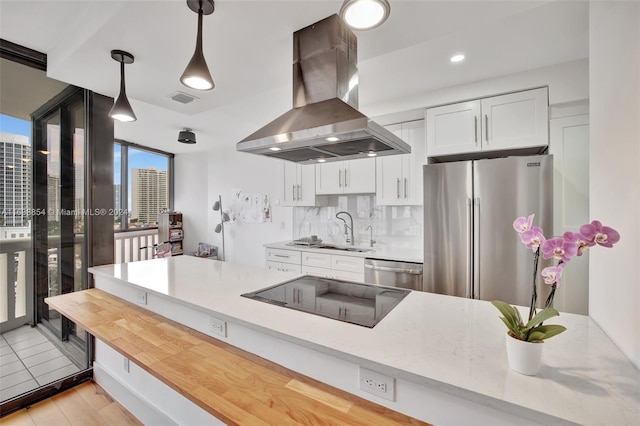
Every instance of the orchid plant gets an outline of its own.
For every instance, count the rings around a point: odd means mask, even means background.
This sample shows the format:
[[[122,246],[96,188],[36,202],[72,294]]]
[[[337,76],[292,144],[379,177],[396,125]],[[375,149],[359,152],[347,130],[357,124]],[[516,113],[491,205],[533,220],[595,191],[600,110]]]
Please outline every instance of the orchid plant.
[[[597,220],[581,226],[579,232],[566,232],[560,237],[545,238],[541,228],[533,225],[535,215],[531,214],[527,217],[519,217],[513,223],[513,227],[518,233],[523,244],[534,252],[532,295],[528,321],[524,324],[517,309],[501,300],[491,302],[502,314],[501,320],[505,323],[511,336],[523,341],[536,342],[541,342],[566,330],[562,325],[543,325],[544,321],[554,316],[558,316],[559,312],[552,307],[556,290],[561,281],[563,271],[567,264],[573,257],[580,256],[589,248],[598,245],[610,248],[619,241],[620,235],[615,229],[603,225]],[[555,265],[545,267],[540,274],[546,284],[551,286],[551,290],[542,311],[536,313],[537,291],[537,275],[539,259],[541,252],[544,259],[553,259],[559,262]]]

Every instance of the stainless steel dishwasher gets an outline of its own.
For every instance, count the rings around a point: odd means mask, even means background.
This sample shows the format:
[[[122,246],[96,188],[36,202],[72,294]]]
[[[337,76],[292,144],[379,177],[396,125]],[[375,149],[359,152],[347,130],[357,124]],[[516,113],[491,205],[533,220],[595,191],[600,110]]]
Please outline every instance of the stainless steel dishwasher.
[[[415,290],[422,290],[423,286],[423,263],[418,263],[373,259],[367,258],[365,261],[365,281],[366,283],[405,288]]]

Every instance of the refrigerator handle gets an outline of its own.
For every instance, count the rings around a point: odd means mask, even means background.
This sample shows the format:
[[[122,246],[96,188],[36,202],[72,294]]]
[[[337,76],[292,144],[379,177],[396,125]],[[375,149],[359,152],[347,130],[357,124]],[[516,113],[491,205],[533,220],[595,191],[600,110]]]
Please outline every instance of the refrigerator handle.
[[[473,212],[472,207],[473,207],[471,198],[467,198],[466,202],[467,210],[468,235],[467,238],[467,275],[466,280],[467,281],[465,298],[472,298],[472,290],[473,268]]]
[[[473,281],[474,285],[473,288],[473,299],[480,299],[480,289],[481,285],[480,280],[480,240],[481,237],[480,232],[480,198],[474,198],[473,219],[473,238],[474,246],[473,250],[474,256],[473,262],[474,266],[473,274],[474,273]]]

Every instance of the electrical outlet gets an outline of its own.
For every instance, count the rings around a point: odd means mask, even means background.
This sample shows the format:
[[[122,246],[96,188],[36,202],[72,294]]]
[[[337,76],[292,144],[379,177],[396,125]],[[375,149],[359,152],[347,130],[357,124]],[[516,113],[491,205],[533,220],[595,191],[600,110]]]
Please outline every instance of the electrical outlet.
[[[391,401],[395,401],[395,378],[388,376],[360,367],[359,375],[360,385],[360,389],[367,392]]]
[[[123,368],[126,373],[129,373],[130,371],[130,362],[128,358],[124,357],[123,358]]]
[[[146,305],[147,303],[147,293],[143,291],[137,291],[136,294],[136,302],[139,304]]]
[[[226,321],[221,320],[213,317],[210,317],[210,331],[222,337],[226,337]]]

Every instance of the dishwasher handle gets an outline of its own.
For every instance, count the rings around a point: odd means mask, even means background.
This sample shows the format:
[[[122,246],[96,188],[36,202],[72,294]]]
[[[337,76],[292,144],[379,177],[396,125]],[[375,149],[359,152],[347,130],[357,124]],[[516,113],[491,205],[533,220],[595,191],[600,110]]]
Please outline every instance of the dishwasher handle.
[[[422,275],[424,270],[420,269],[397,268],[390,267],[377,266],[370,264],[365,263],[365,268],[378,271],[398,273],[403,273],[413,275]]]

